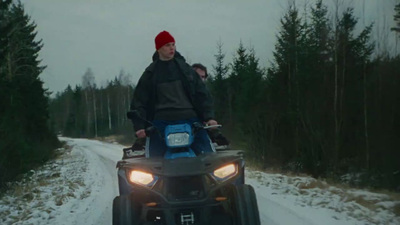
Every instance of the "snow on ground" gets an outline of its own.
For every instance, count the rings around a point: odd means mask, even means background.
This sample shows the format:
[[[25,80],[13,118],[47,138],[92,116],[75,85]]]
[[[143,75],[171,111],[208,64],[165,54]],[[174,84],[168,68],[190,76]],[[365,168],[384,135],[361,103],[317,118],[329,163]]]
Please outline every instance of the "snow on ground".
[[[10,185],[10,189],[0,197],[0,224],[66,224],[111,224],[111,212],[112,200],[118,193],[116,171],[115,164],[122,156],[121,145],[85,139],[78,139],[62,138],[71,148],[57,149],[60,156],[49,162],[41,168],[27,174],[22,181]],[[287,225],[294,224],[298,225],[369,224],[400,224],[400,216],[394,215],[394,210],[400,211],[400,202],[390,195],[370,192],[365,190],[347,189],[335,187],[309,177],[297,177],[265,173],[248,169],[246,169],[246,182],[254,187],[257,195],[261,221],[262,225]]]
[[[34,225],[45,224],[111,224],[111,215],[112,199],[118,194],[115,165],[118,160],[122,157],[120,145],[104,143],[97,141],[91,141],[83,139],[71,139],[63,138],[73,149],[59,149],[58,152],[64,153],[58,158],[49,162],[39,170],[33,171],[20,182],[13,184],[12,189],[6,193],[0,200],[0,224],[30,224]]]
[[[387,225],[391,224],[396,225],[400,225],[400,215],[395,215],[394,211],[400,207],[400,201],[394,199],[390,195],[370,192],[364,190],[340,188],[328,185],[326,182],[320,181],[310,177],[286,176],[279,174],[270,174],[257,171],[252,171],[248,170],[246,183],[250,184],[255,188],[259,205],[261,220],[272,222],[272,224],[311,224],[315,225],[322,224],[326,225],[335,224],[348,225],[365,224],[383,224]],[[294,222],[295,217],[299,218],[298,223]],[[283,212],[283,215],[276,215]]]

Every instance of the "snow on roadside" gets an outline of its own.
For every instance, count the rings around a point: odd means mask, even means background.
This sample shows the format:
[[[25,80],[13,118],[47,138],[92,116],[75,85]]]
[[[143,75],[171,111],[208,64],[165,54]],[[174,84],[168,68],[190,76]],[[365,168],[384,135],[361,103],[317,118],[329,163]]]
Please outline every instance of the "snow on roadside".
[[[43,224],[59,215],[59,208],[64,208],[70,199],[85,199],[90,192],[89,187],[85,186],[85,181],[83,175],[87,170],[88,163],[86,157],[81,156],[83,152],[73,151],[69,148],[61,148],[56,150],[59,157],[50,161],[36,171],[32,170],[19,182],[15,182],[9,190],[3,196],[0,200],[0,224]]]
[[[325,182],[319,181],[310,177],[294,177],[277,174],[272,174],[256,171],[248,170],[246,183],[250,184],[255,188],[258,200],[265,198],[285,207],[292,210],[315,224],[383,224],[387,225],[391,224],[396,225],[400,224],[400,216],[396,215],[394,211],[400,207],[400,201],[394,199],[390,196],[386,194],[375,193],[363,190],[339,188],[329,185]],[[330,223],[329,218],[334,220]]]
[[[0,224],[29,224],[33,225],[44,224],[111,224],[111,208],[112,198],[117,195],[116,172],[115,170],[116,160],[122,156],[121,146],[84,139],[79,139],[59,138],[67,142],[69,147],[57,149],[58,157],[48,162],[40,168],[25,175],[21,181],[13,183],[10,189],[0,197]]]

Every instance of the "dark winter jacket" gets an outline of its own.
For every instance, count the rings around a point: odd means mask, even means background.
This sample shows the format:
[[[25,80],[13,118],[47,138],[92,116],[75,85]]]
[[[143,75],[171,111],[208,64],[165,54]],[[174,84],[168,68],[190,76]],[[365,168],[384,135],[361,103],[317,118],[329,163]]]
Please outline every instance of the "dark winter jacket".
[[[177,65],[182,75],[180,78],[184,89],[199,119],[203,121],[207,121],[214,118],[214,114],[212,106],[213,102],[211,96],[199,76],[178,52],[176,52],[174,58],[172,59]],[[136,110],[141,118],[144,118],[149,121],[154,120],[156,99],[157,81],[155,74],[155,70],[159,61],[158,53],[156,52],[153,56],[153,62],[146,68],[139,81],[135,89],[133,99],[131,105],[131,110]],[[147,124],[144,121],[140,120],[133,120],[135,131],[145,128]]]

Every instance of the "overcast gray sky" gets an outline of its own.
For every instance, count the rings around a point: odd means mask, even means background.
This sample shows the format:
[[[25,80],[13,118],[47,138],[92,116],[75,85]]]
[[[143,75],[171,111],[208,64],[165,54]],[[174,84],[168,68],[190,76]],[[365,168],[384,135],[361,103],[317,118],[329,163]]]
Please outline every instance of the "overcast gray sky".
[[[263,68],[269,66],[280,25],[280,20],[288,5],[287,0],[104,0],[22,0],[26,11],[37,24],[38,38],[43,39],[44,46],[40,53],[42,64],[48,66],[41,76],[46,88],[53,92],[63,91],[69,83],[73,86],[81,83],[81,78],[87,68],[91,68],[94,73],[97,85],[104,85],[107,80],[111,80],[118,75],[121,69],[132,75],[132,80],[135,84],[142,73],[151,61],[151,57],[155,50],[154,43],[154,38],[161,30],[167,30],[173,35],[176,41],[177,50],[191,63],[200,62],[207,66],[211,70],[218,40],[221,40],[226,57],[225,62],[231,62],[232,57],[241,39],[245,47],[253,46]],[[365,2],[365,24],[373,21],[377,24],[382,24],[386,21],[389,25],[393,25],[394,4],[396,0],[341,0],[348,4],[356,6],[356,15],[362,24],[362,3]],[[299,8],[303,7],[303,0],[295,0]],[[324,0],[328,4],[332,4],[333,0]],[[309,4],[314,4],[316,0],[309,0]]]

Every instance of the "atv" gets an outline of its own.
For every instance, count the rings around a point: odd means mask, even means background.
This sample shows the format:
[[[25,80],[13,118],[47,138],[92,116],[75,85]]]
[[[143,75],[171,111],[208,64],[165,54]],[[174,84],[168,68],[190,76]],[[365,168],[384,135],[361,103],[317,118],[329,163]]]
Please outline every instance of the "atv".
[[[113,199],[113,225],[120,225],[187,225],[191,224],[218,225],[260,225],[259,214],[255,192],[252,186],[244,184],[244,166],[243,151],[228,150],[196,155],[190,147],[198,130],[211,128],[198,123],[192,124],[179,124],[167,126],[163,135],[168,149],[163,158],[149,158],[144,154],[132,154],[117,163],[119,189],[120,195]],[[146,132],[158,132],[153,127],[149,127]],[[124,153],[132,153],[131,149],[125,148]]]

